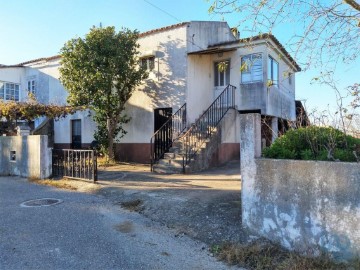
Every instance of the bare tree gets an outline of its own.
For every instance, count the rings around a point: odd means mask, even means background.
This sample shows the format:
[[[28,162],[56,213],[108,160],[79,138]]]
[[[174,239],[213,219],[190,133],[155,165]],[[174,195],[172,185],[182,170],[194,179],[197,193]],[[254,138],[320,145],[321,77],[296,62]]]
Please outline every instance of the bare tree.
[[[238,28],[242,34],[247,32],[251,35],[262,33],[273,33],[278,25],[288,25],[287,31],[295,30],[285,45],[301,65],[305,69],[311,66],[335,68],[337,61],[347,62],[354,60],[358,57],[360,46],[360,3],[356,0],[248,0],[211,0],[209,12],[221,15],[225,17],[228,14],[237,14],[239,19]]]

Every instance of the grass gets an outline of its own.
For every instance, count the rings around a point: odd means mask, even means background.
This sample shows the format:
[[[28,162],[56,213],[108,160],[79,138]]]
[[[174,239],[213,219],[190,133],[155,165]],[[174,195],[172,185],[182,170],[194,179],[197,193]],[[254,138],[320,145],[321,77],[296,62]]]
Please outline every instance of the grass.
[[[237,265],[248,269],[263,270],[341,270],[353,270],[360,269],[360,261],[358,259],[348,263],[339,263],[335,262],[325,255],[314,258],[301,256],[297,253],[288,251],[277,245],[272,244],[265,240],[258,240],[248,245],[238,245],[234,244],[212,245],[211,250],[218,259],[226,262],[231,265]]]
[[[71,184],[67,179],[53,180],[48,179],[44,180],[36,179],[29,179],[30,182],[33,182],[38,184],[50,186],[63,189],[73,190],[77,190],[78,188]]]
[[[97,158],[97,162],[98,166],[105,167],[109,167],[118,165],[118,163],[114,160],[109,160],[107,157],[103,156],[98,156]]]

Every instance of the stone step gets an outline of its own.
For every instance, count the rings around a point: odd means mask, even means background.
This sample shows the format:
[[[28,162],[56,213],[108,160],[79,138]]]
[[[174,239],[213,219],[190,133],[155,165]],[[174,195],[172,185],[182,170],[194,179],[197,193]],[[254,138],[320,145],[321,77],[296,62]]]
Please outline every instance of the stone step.
[[[153,168],[153,171],[157,173],[164,174],[178,174],[183,172],[183,167],[176,167],[162,164],[158,163],[160,164],[155,164]]]
[[[176,153],[174,152],[169,152],[165,153],[163,158],[166,159],[172,159],[176,158]]]
[[[175,159],[163,159],[159,160],[158,164],[166,165],[168,166],[172,166],[176,168],[181,167],[182,169],[183,163],[183,159],[181,158],[177,158]]]

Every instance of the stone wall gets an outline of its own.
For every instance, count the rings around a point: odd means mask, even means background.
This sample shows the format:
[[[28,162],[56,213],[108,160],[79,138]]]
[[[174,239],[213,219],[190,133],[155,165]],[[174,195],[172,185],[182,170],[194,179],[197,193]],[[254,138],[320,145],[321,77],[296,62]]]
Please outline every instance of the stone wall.
[[[360,255],[360,164],[354,163],[265,159],[259,158],[259,152],[255,150],[260,142],[255,134],[259,116],[253,115],[241,115],[241,155],[242,193],[242,211],[243,225],[259,235],[278,243],[291,250],[295,250],[308,255],[317,255],[322,251],[330,254],[336,259],[350,259]]]
[[[4,136],[0,137],[0,176],[11,175],[40,179],[48,178],[51,174],[51,150],[48,146],[48,140],[47,136],[39,135],[32,135],[30,136]]]

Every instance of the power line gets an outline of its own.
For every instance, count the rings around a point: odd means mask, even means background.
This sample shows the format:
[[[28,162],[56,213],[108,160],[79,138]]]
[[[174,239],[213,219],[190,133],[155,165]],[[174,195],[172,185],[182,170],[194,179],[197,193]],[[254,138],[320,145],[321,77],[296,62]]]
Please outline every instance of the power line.
[[[166,14],[174,19],[179,22],[183,22],[180,20],[176,17],[168,12],[164,10],[152,3],[147,0],[142,0],[145,2],[157,9]]]

